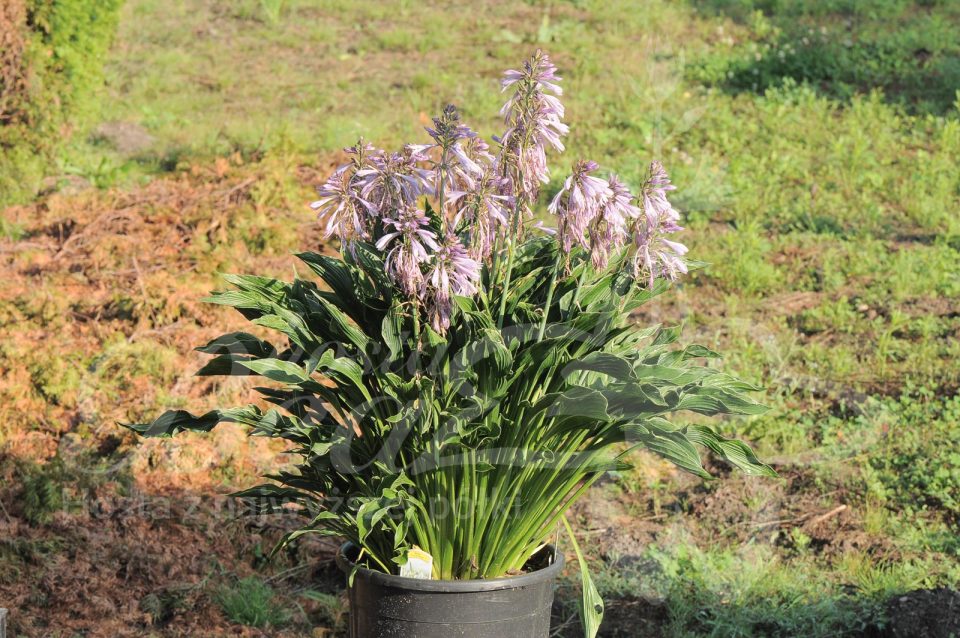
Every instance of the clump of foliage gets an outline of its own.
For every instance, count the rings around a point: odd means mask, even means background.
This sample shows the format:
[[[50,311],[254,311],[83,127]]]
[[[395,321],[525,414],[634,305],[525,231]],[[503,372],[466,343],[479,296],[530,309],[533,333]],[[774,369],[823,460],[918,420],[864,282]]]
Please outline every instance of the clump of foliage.
[[[394,574],[415,545],[432,555],[434,577],[444,579],[492,578],[519,571],[557,529],[567,510],[605,471],[622,468],[626,452],[647,447],[690,472],[706,477],[697,446],[703,446],[750,474],[774,475],[744,443],[724,438],[709,426],[668,421],[670,413],[757,414],[765,410],[746,395],[755,387],[698,362],[719,356],[701,345],[676,348],[679,328],[634,327],[629,315],[689,269],[685,246],[675,241],[680,216],[666,197],[673,188],[663,167],[654,161],[636,197],[614,174],[600,179],[595,162],[578,161],[548,208],[558,222],[555,232],[538,232],[530,224],[542,184],[548,182],[547,148],[562,151],[567,130],[556,67],[539,51],[519,70],[508,70],[501,85],[512,94],[501,111],[507,125],[496,150],[461,122],[457,110],[449,105],[427,130],[433,141],[389,154],[361,141],[347,152],[353,157],[322,185],[316,208],[342,244],[342,259],[307,252],[297,255],[323,282],[297,278],[291,283],[253,275],[225,277],[236,289],[215,293],[211,302],[234,307],[258,326],[279,332],[285,341],[277,345],[245,332],[227,334],[199,349],[214,356],[200,375],[256,375],[281,385],[258,389],[273,410],[251,405],[198,415],[172,410],[151,423],[129,426],[145,436],[170,436],[184,430],[208,431],[220,422],[242,423],[259,435],[289,440],[302,460],[296,469],[270,476],[277,482],[240,493],[256,512],[298,509],[309,517],[299,532],[343,536],[360,548],[364,565]],[[584,589],[588,609],[597,608],[589,582]]]
[[[229,585],[222,586],[216,594],[216,600],[230,620],[236,623],[253,627],[274,627],[282,625],[288,621],[289,615],[279,604],[273,589],[261,579],[254,576],[249,576]]]
[[[4,66],[0,75],[0,205],[31,195],[64,139],[83,122],[95,104],[93,91],[101,81],[104,56],[115,33],[121,0],[15,0],[4,10],[4,17],[0,19],[0,40],[9,45],[0,62]]]
[[[62,488],[57,476],[49,472],[37,471],[26,476],[23,482],[22,502],[24,517],[33,524],[48,523],[53,513],[63,508],[63,497]]]

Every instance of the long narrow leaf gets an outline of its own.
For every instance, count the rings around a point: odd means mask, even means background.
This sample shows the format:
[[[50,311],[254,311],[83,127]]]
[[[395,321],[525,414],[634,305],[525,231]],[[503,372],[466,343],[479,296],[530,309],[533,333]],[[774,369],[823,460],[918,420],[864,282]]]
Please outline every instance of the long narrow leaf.
[[[582,595],[580,609],[580,614],[585,638],[595,638],[602,622],[604,611],[604,603],[594,583],[587,564],[567,517],[563,515],[562,520],[578,560],[581,578]]]

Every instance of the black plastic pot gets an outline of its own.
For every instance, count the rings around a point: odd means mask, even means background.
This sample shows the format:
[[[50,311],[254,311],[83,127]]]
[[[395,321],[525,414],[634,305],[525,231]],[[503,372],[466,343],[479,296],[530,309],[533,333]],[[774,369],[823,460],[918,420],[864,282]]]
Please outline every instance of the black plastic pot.
[[[545,638],[549,635],[551,610],[554,596],[554,582],[563,565],[563,557],[550,546],[544,548],[546,567],[523,575],[493,579],[446,581],[414,579],[386,574],[361,567],[356,572],[350,590],[350,638]],[[348,575],[354,570],[358,549],[348,542],[340,550],[336,558],[338,566]]]

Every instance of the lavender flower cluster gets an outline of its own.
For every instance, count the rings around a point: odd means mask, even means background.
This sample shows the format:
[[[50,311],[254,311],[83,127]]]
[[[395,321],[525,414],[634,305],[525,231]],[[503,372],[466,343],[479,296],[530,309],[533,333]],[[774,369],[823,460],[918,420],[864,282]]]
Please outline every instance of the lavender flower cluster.
[[[563,137],[567,134],[557,67],[539,50],[518,70],[506,70],[501,85],[512,93],[500,111],[507,130],[494,140],[499,147],[494,155],[489,144],[461,122],[457,110],[449,105],[427,130],[433,143],[405,146],[400,152],[388,153],[360,140],[356,146],[345,149],[352,161],[338,168],[319,189],[319,199],[311,205],[325,222],[325,237],[338,236],[345,250],[352,250],[356,241],[372,242],[385,256],[386,269],[401,291],[419,308],[423,306],[433,329],[442,334],[449,328],[454,295],[476,295],[483,267],[497,263],[496,256],[521,236],[524,220],[530,217],[541,187],[550,181],[546,150],[564,151]],[[577,248],[587,251],[596,270],[607,269],[612,251],[633,247],[633,270],[652,284],[657,277],[676,278],[687,271],[684,245],[668,238],[680,230],[679,215],[667,199],[667,192],[675,189],[660,162],[654,162],[636,198],[615,174],[605,179],[593,175],[600,167],[593,161],[578,161],[548,208],[557,218],[557,240],[568,261]]]

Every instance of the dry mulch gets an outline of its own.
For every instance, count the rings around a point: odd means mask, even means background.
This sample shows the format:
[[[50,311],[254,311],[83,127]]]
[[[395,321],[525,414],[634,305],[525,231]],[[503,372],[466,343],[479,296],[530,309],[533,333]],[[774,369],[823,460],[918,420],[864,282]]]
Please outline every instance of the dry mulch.
[[[11,630],[18,636],[259,636],[264,632],[227,621],[214,599],[220,586],[254,571],[255,563],[294,522],[238,518],[223,495],[254,482],[257,476],[283,462],[282,449],[263,441],[250,441],[237,429],[167,441],[140,442],[116,424],[148,417],[175,396],[197,412],[225,400],[245,401],[251,397],[248,381],[198,379],[192,375],[205,358],[191,349],[224,332],[247,327],[240,315],[199,301],[218,283],[217,271],[246,272],[291,277],[292,250],[318,249],[322,243],[308,207],[311,187],[328,168],[278,166],[267,161],[249,164],[235,156],[156,180],[140,188],[50,195],[33,204],[3,210],[4,220],[23,230],[18,239],[0,238],[0,592],[0,605],[10,608]],[[24,482],[47,467],[63,468],[62,503],[46,521],[30,520]],[[329,562],[330,547],[306,545],[299,556],[285,557],[261,574],[299,563]],[[310,569],[283,580],[281,587],[301,588],[310,585]],[[303,614],[292,621],[297,630],[269,631],[270,635],[303,635]],[[169,609],[157,616],[149,601],[163,600]]]

